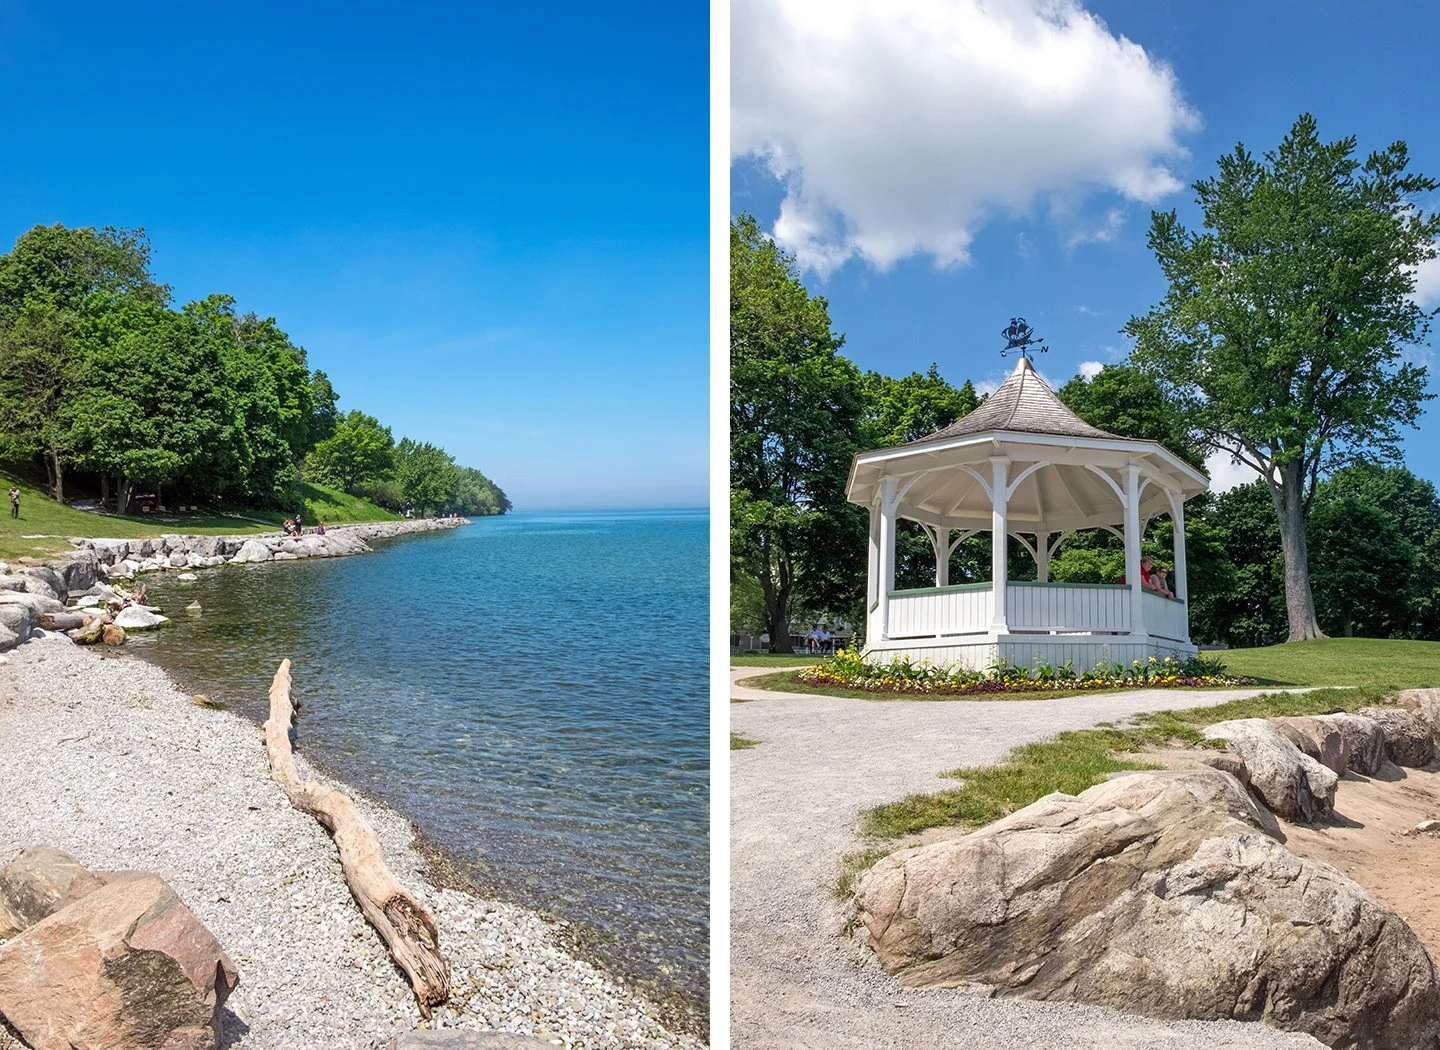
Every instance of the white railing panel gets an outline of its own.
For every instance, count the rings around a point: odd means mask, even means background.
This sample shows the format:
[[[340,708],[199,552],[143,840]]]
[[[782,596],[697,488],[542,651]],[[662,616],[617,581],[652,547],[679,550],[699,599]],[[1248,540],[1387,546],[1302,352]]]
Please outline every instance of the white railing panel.
[[[988,586],[961,585],[957,587],[937,588],[891,592],[889,622],[891,639],[919,638],[983,632],[989,628],[993,610],[992,593]]]
[[[1007,584],[1007,619],[1010,630],[1036,630],[1110,633],[1130,631],[1129,588],[1115,585],[1013,583]]]
[[[1147,591],[1142,594],[1144,625],[1147,632],[1153,636],[1183,642],[1188,636],[1188,609],[1186,603]]]

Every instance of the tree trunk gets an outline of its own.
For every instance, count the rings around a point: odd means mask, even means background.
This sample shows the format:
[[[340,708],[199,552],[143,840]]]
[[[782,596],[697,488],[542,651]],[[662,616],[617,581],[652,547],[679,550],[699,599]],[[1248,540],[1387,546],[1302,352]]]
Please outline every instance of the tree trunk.
[[[52,448],[49,454],[53,464],[53,490],[54,498],[58,501],[63,501],[64,497],[63,482],[63,465],[58,451]]]
[[[101,486],[101,511],[105,510],[108,505],[110,497],[109,491],[110,485],[110,478],[102,473],[100,480]]]
[[[133,485],[129,478],[123,477],[117,478],[116,513],[122,515],[128,512]]]
[[[771,556],[771,544],[768,537],[763,537],[760,542],[763,569],[758,575],[765,604],[770,641],[768,651],[773,654],[793,654],[794,650],[790,640],[789,617],[790,586],[788,573],[784,564],[775,566]],[[773,579],[771,575],[773,565],[780,579]]]
[[[363,914],[385,942],[393,960],[409,978],[423,1018],[431,1017],[430,1007],[444,1003],[448,997],[448,965],[439,951],[438,932],[434,919],[422,905],[399,885],[385,863],[378,837],[347,796],[314,780],[302,780],[295,762],[289,736],[296,714],[291,695],[290,660],[285,658],[275,674],[269,696],[271,713],[264,725],[264,739],[273,779],[280,784],[294,807],[312,815],[332,833],[340,858],[343,874]]]
[[[1303,473],[1299,462],[1288,462],[1280,467],[1280,487],[1271,489],[1272,499],[1277,512],[1285,570],[1285,586],[1289,635],[1287,641],[1293,642],[1326,638],[1317,622],[1309,575],[1306,535],[1306,515],[1303,497]]]

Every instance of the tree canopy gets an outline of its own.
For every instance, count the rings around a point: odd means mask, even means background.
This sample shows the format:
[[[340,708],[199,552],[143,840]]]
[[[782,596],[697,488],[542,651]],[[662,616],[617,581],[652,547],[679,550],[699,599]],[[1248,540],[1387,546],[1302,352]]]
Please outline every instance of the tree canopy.
[[[397,476],[390,429],[362,411],[338,412],[338,395],[325,372],[310,370],[306,355],[273,318],[237,310],[234,298],[219,293],[172,310],[169,288],[150,276],[150,247],[143,230],[68,228],[57,224],[28,230],[0,260],[0,457],[43,463],[52,494],[65,498],[67,476],[98,480],[103,500],[114,485],[116,509],[125,512],[137,487],[177,488],[180,501],[288,509],[302,480],[327,482],[399,510],[407,501],[424,512],[502,513],[511,507],[503,492],[479,471],[459,466],[443,449],[407,438],[404,476]]]
[[[1174,212],[1154,213],[1148,241],[1170,286],[1163,300],[1145,315],[1132,318],[1124,330],[1136,340],[1133,363],[1161,378],[1206,447],[1224,451],[1258,471],[1272,500],[1284,553],[1286,605],[1291,640],[1320,636],[1308,567],[1306,525],[1320,477],[1362,456],[1394,458],[1399,428],[1415,424],[1425,397],[1425,369],[1403,356],[1428,334],[1429,316],[1414,302],[1415,267],[1434,256],[1440,216],[1422,214],[1415,200],[1440,186],[1428,177],[1408,172],[1408,150],[1402,141],[1357,161],[1355,137],[1323,143],[1313,118],[1303,114],[1275,150],[1258,159],[1241,145],[1219,161],[1219,175],[1194,184],[1204,231],[1186,230]]]

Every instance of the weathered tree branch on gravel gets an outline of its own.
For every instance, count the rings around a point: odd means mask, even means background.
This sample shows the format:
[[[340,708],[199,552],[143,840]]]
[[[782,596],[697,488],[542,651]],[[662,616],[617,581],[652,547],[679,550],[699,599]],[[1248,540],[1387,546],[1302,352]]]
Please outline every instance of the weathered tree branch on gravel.
[[[430,1018],[430,1008],[448,999],[448,965],[439,951],[437,923],[424,907],[400,886],[385,863],[378,837],[347,795],[312,780],[301,780],[289,737],[297,714],[291,695],[290,659],[283,660],[275,675],[269,695],[270,715],[264,725],[264,739],[273,779],[283,787],[293,806],[312,815],[333,833],[345,878],[363,914],[385,942],[393,959],[410,979],[422,1016]]]

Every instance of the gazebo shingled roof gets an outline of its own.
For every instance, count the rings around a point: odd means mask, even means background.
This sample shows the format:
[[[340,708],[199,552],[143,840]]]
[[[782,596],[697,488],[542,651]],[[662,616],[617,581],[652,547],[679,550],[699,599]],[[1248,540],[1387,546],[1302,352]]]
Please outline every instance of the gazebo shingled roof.
[[[990,431],[1003,431],[1061,436],[1125,440],[1084,422],[1038,377],[1028,359],[1022,357],[1016,368],[1000,387],[973,411],[935,433],[908,443],[912,445]]]

